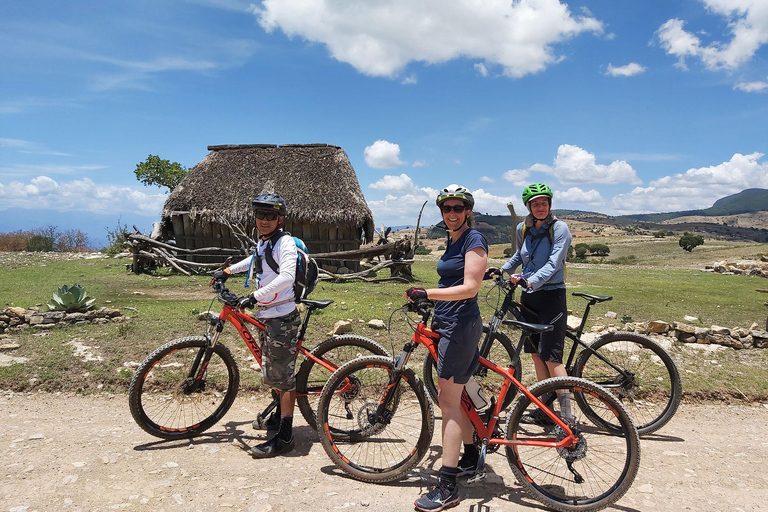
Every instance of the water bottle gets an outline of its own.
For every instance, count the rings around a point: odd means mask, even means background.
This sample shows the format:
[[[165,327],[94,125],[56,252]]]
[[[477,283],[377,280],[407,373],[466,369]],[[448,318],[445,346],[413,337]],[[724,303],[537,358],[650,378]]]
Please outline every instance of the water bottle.
[[[465,384],[465,388],[474,405],[476,409],[480,410],[486,408],[488,405],[488,401],[483,391],[479,386],[474,377],[470,377],[469,381]]]

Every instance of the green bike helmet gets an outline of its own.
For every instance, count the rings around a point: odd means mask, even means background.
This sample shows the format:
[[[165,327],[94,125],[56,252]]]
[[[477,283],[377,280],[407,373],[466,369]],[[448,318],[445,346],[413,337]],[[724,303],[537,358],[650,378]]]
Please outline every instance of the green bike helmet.
[[[441,206],[443,202],[449,199],[459,199],[461,200],[470,207],[474,207],[474,198],[471,192],[465,187],[453,184],[442,189],[438,194],[436,201],[437,206]]]
[[[268,210],[277,211],[278,214],[283,216],[287,214],[287,206],[285,200],[280,195],[273,193],[265,193],[257,196],[253,199],[252,203],[255,209],[260,210]]]
[[[525,188],[522,194],[522,200],[527,207],[529,201],[536,197],[545,196],[550,199],[550,205],[553,195],[552,190],[545,184],[539,183],[532,184]]]

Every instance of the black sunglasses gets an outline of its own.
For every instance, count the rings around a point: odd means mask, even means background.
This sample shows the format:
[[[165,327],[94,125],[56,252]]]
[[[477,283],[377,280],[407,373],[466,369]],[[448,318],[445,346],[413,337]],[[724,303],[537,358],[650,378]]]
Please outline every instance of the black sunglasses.
[[[269,221],[273,221],[277,219],[279,215],[279,214],[275,212],[263,211],[256,211],[255,215],[257,219],[264,219]]]
[[[464,212],[467,207],[464,205],[443,205],[439,207],[443,213],[449,213],[452,211],[458,213]]]

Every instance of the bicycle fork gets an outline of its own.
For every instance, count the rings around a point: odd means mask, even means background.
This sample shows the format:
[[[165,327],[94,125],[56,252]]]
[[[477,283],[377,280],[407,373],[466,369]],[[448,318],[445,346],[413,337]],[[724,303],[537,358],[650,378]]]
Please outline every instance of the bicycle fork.
[[[386,389],[383,396],[378,405],[376,411],[368,414],[368,420],[371,425],[379,423],[385,424],[389,424],[394,413],[396,402],[397,392],[399,387],[402,374],[402,370],[405,366],[411,354],[418,345],[413,341],[408,341],[404,346],[400,355],[395,358],[395,363]]]

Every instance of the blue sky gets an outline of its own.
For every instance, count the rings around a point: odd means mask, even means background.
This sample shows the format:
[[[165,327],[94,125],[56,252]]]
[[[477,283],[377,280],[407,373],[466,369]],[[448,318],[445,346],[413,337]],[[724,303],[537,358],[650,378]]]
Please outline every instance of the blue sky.
[[[0,232],[52,225],[86,230],[97,245],[103,244],[105,232],[121,223],[149,231],[168,193],[139,183],[132,171],[151,153],[191,168],[207,154],[207,145],[263,143],[327,143],[341,146],[348,154],[378,226],[414,224],[421,204],[447,184],[460,183],[475,191],[478,212],[504,214],[510,200],[521,213],[520,190],[531,182],[546,182],[555,190],[555,207],[619,214],[705,208],[721,197],[754,187],[768,187],[768,0],[588,0],[566,3],[555,0],[264,0],[133,0],[129,2],[6,0],[0,6]],[[436,207],[424,210],[427,224],[438,220]],[[211,187],[238,186],[223,177]]]

